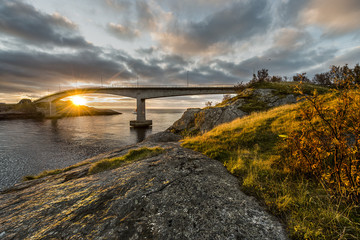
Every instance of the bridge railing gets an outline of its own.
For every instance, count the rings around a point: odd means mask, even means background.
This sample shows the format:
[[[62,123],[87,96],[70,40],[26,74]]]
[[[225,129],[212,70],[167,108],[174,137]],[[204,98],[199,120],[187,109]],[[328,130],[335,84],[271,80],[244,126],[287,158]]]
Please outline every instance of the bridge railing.
[[[236,85],[234,84],[205,84],[207,85],[202,84],[198,84],[178,85],[148,85],[138,84],[140,85],[134,84],[114,84],[110,85],[83,85],[75,87],[73,86],[63,86],[59,87],[59,89],[51,91],[48,92],[47,95],[55,93],[64,91],[80,89],[95,88],[176,88],[197,87],[233,87]]]
[[[234,85],[233,84],[229,84],[225,85],[224,84],[220,85],[221,84],[216,85],[212,85],[194,84],[191,84],[187,85],[123,85],[105,86],[107,87],[102,86],[105,88],[123,88],[121,87],[128,88],[179,88],[196,87],[234,87]]]

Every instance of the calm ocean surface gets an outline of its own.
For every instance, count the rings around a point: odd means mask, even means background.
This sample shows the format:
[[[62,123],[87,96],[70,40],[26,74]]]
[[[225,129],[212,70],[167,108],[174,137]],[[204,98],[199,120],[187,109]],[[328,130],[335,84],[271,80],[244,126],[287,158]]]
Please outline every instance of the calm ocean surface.
[[[139,142],[149,135],[155,133],[165,130],[173,124],[179,118],[185,110],[159,109],[148,109],[146,118],[153,120],[153,124],[152,128],[146,129],[134,129],[129,127],[129,121],[135,119],[136,115],[132,113],[132,109],[114,109],[124,114],[109,116],[85,116],[81,117],[65,118],[57,120],[43,120],[39,121],[31,120],[22,120],[0,121],[0,190],[8,187],[20,181],[23,176],[37,174],[45,170],[61,168],[74,164],[85,159],[96,155],[122,146]]]

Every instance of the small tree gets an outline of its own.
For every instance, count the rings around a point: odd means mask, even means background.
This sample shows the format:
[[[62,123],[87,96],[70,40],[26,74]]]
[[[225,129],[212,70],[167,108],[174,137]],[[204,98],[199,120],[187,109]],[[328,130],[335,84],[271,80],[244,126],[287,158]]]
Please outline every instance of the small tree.
[[[222,101],[227,101],[232,98],[230,94],[224,94],[223,97]]]
[[[311,81],[306,77],[306,73],[301,73],[303,74],[298,74],[294,76],[293,77],[293,81],[296,82],[301,82],[299,81],[303,82],[306,82],[307,83]]]
[[[207,107],[211,107],[212,106],[212,102],[211,101],[207,101],[206,103],[205,101],[205,106]]]
[[[314,83],[319,85],[324,86],[330,87],[332,84],[331,78],[329,77],[331,77],[329,73],[327,72],[325,73],[315,74],[314,79],[313,77],[313,81]]]
[[[258,71],[257,74],[257,78],[258,82],[265,82],[270,80],[270,75],[269,77],[268,69],[262,69]]]
[[[253,84],[256,83],[268,82],[270,81],[270,77],[268,73],[268,69],[262,69],[258,71],[257,70],[257,75],[253,74],[253,77],[251,81],[249,82]]]
[[[270,80],[270,82],[282,82],[282,77],[280,76],[272,76]]]

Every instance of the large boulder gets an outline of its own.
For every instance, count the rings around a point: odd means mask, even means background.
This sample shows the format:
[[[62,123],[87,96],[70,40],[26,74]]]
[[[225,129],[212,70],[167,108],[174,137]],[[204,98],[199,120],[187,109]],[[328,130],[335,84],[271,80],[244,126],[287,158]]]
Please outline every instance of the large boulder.
[[[5,239],[197,239],[287,239],[285,232],[279,221],[267,213],[255,200],[240,191],[238,180],[227,172],[222,164],[203,155],[181,147],[176,143],[157,144],[148,142],[122,148],[88,160],[86,165],[79,166],[72,170],[21,184],[0,193],[0,238]],[[103,158],[110,158],[124,155],[131,149],[147,146],[152,147],[158,145],[166,150],[162,154],[133,162],[112,170],[107,170],[92,175],[88,174],[89,165]]]

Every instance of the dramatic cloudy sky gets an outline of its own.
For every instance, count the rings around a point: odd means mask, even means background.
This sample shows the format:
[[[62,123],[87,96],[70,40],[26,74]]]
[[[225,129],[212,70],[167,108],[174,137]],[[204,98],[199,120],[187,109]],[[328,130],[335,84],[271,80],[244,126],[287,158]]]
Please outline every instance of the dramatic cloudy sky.
[[[348,64],[352,66],[360,61],[360,0],[180,0],[75,0],[0,0],[0,102],[15,102],[24,97],[35,99],[48,93],[73,87],[102,85],[115,86],[134,84],[151,85],[185,85],[188,73],[190,84],[235,84],[241,81],[249,81],[253,72],[266,67],[271,75],[290,76],[300,72],[307,72],[310,77],[315,73],[327,71],[330,65],[339,65]],[[166,105],[176,107],[202,106],[206,98],[201,97],[166,98]],[[114,97],[103,99],[98,96],[90,96],[89,99],[97,102],[92,104],[123,105],[129,100]],[[151,100],[150,105],[154,107],[162,106],[165,100]]]

